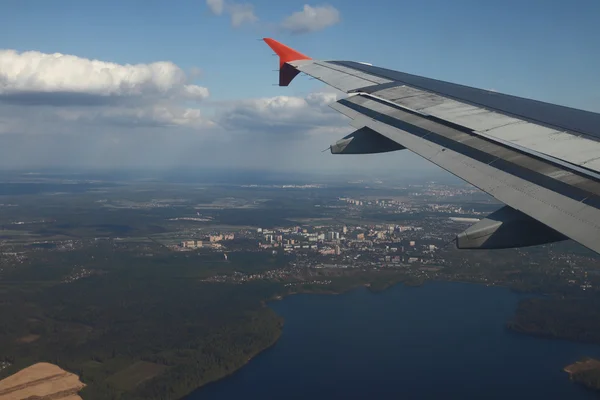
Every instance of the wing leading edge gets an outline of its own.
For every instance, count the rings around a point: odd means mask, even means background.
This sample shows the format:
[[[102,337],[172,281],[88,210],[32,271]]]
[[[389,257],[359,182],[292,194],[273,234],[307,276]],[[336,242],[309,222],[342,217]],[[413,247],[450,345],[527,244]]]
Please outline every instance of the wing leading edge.
[[[314,60],[272,39],[264,40],[280,56],[280,86],[287,86],[300,71],[352,95],[331,105],[333,109],[349,117],[356,131],[331,146],[332,154],[361,154],[408,149],[477,187],[507,205],[457,236],[457,247],[471,249],[521,247],[572,239],[600,254],[600,131],[600,114],[587,112],[379,68],[363,63]]]

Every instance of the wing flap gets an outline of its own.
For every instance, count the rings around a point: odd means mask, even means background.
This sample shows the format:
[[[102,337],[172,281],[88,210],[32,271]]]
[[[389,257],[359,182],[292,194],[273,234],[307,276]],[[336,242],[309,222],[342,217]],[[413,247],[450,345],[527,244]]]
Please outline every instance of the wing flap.
[[[508,206],[504,206],[456,236],[456,246],[460,249],[497,249],[532,246],[565,240],[568,238],[526,215]]]
[[[332,154],[372,154],[396,151],[404,149],[404,147],[382,135],[365,126],[363,126],[330,146],[330,150]]]

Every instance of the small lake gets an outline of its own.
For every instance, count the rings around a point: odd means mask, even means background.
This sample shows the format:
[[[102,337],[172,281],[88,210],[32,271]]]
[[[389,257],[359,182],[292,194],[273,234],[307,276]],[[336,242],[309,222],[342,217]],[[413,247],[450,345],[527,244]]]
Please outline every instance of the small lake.
[[[599,399],[596,394],[570,382],[562,368],[584,356],[600,357],[600,347],[559,340],[540,339],[506,330],[505,324],[512,316],[522,295],[516,294],[505,288],[462,283],[432,282],[420,287],[396,286],[380,293],[371,293],[364,287],[339,295],[295,295],[269,305],[286,320],[283,333],[276,345],[262,353],[233,375],[199,389],[186,398],[187,400],[238,399],[417,399],[443,398],[450,399]]]

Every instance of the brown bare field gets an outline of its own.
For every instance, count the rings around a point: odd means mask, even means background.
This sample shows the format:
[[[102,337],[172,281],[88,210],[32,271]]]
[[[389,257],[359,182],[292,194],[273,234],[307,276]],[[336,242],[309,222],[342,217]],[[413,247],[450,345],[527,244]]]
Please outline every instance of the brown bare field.
[[[144,361],[138,361],[119,371],[107,379],[107,381],[119,389],[128,391],[133,389],[142,383],[162,373],[167,367],[163,365],[153,363]]]
[[[40,335],[32,334],[18,338],[16,341],[19,343],[31,343],[39,339],[40,337]]]
[[[37,400],[82,400],[77,394],[85,385],[79,379],[77,375],[67,372],[54,364],[44,363],[37,363],[18,372],[0,381],[0,400],[21,400],[33,398]]]

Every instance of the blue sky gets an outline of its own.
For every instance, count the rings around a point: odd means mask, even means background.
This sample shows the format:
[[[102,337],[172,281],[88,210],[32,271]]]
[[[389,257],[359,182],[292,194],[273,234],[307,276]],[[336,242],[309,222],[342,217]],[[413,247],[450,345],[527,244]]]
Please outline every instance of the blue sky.
[[[82,58],[122,64],[150,64],[157,61],[169,61],[186,73],[187,84],[207,89],[211,95],[196,96],[197,105],[191,106],[187,97],[176,106],[196,109],[206,119],[179,131],[185,141],[212,150],[204,158],[209,163],[226,135],[232,135],[228,143],[246,143],[251,136],[254,144],[274,139],[262,131],[282,128],[262,113],[257,99],[285,96],[302,99],[314,92],[327,92],[320,83],[300,77],[288,88],[275,87],[277,60],[259,37],[273,37],[315,58],[366,61],[383,67],[600,112],[599,74],[600,68],[600,3],[596,0],[555,1],[529,0],[514,1],[436,0],[412,1],[391,0],[310,2],[290,0],[225,1],[222,14],[217,16],[204,0],[106,0],[102,2],[62,0],[4,0],[0,5],[0,49],[13,49],[19,52],[61,53]],[[126,130],[128,115],[142,115],[149,102],[143,101],[130,108],[138,111],[118,115],[118,127],[113,126],[116,109],[85,109],[72,105],[60,110],[57,104],[45,104],[40,107],[11,105],[10,115],[0,116],[0,140],[25,152],[33,148],[32,161],[51,164],[62,162],[82,163],[84,158],[63,156],[56,143],[70,142],[69,152],[109,151],[115,155],[114,146],[123,146],[140,140],[145,133],[138,127]],[[149,163],[158,159],[167,164],[182,160],[179,154],[187,152],[173,144],[179,140],[171,126],[151,127],[148,136],[162,145],[135,159],[137,163]],[[328,128],[328,133],[308,135],[300,146],[297,138],[303,135],[301,123],[293,134],[298,152],[311,152],[334,139],[336,125],[343,126],[344,121],[314,109],[294,116],[301,120],[313,115]],[[293,13],[302,11],[305,5],[335,9],[338,16],[304,31],[291,29],[282,22]],[[236,112],[267,120],[264,127],[254,126],[261,133],[241,132],[236,136],[230,132],[245,129],[222,122],[237,121]],[[233,27],[230,17],[241,7],[253,16]],[[363,158],[368,166],[400,162],[387,155],[374,162],[371,156]],[[169,157],[156,157],[156,152],[165,147],[164,142],[173,148]],[[353,161],[334,161],[318,156],[321,162],[343,167]],[[3,165],[25,162],[26,157],[12,158],[7,153]],[[152,104],[171,110],[175,106],[162,99]],[[57,155],[38,158],[49,145]],[[266,164],[258,159],[247,164],[259,167]],[[130,158],[127,151],[119,149],[122,158]],[[0,91],[2,87],[2,68],[7,64],[0,64]],[[41,116],[39,121],[28,118],[33,113]],[[223,132],[214,132],[215,124],[223,128]],[[55,135],[75,135],[68,140]],[[103,127],[103,119],[108,115],[110,120]],[[276,132],[280,140],[287,132]],[[211,142],[211,135],[220,137]],[[81,131],[91,131],[88,137]]]

